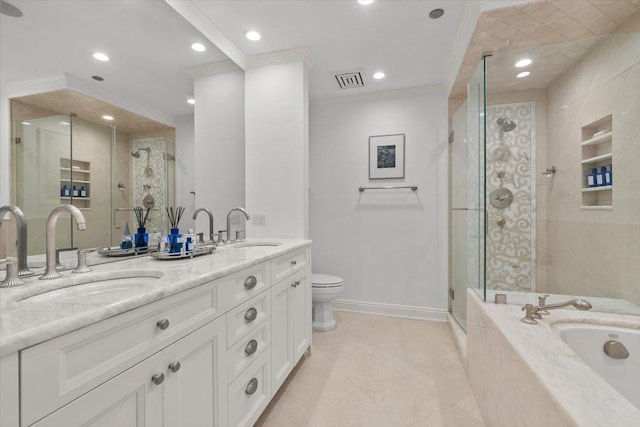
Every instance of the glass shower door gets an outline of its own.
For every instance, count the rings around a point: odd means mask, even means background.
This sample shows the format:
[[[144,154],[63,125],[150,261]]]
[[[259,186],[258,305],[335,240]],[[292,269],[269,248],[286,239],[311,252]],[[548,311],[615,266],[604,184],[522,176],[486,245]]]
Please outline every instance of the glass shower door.
[[[19,120],[15,125],[15,137],[13,146],[14,156],[14,202],[25,214],[29,231],[27,246],[29,255],[45,253],[45,228],[48,215],[54,208],[62,203],[70,203],[73,185],[69,167],[63,162],[72,158],[71,130],[72,118],[68,114],[38,118]],[[70,220],[64,221],[61,217],[58,228],[67,230],[56,233],[56,247],[61,248],[72,247]],[[63,192],[69,190],[68,196]]]
[[[454,139],[450,146],[450,222],[451,226],[450,245],[450,310],[453,318],[466,330],[467,288],[476,289],[484,299],[485,269],[485,182],[486,94],[484,58],[469,81],[467,101],[452,116],[452,129],[454,133]]]

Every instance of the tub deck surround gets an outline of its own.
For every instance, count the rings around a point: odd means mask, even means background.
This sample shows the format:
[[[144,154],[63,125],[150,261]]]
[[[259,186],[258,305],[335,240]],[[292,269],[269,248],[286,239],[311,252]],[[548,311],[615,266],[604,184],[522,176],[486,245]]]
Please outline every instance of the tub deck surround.
[[[552,328],[555,323],[587,323],[628,328],[636,330],[640,329],[640,316],[568,310],[556,310],[540,319],[537,325],[526,324],[520,321],[523,315],[520,305],[483,303],[476,293],[469,290],[468,352],[469,378],[480,408],[487,423],[496,426],[525,425],[581,426],[614,426],[627,427],[640,420],[640,410],[625,398],[579,358]]]
[[[40,281],[36,278],[28,278],[22,287],[0,289],[0,358],[23,349],[114,316],[234,273],[311,244],[310,240],[267,239],[280,244],[276,246],[219,247],[214,254],[183,260],[160,261],[143,256],[100,265],[92,265],[93,272],[73,275],[70,271],[63,272],[63,278],[47,281]],[[103,275],[124,276],[123,272],[128,273],[128,277],[139,275],[161,276],[153,280],[144,279],[145,284],[141,286],[132,285],[129,290],[119,290],[113,293],[105,293],[103,298],[67,298],[63,301],[48,304],[44,301],[36,304],[23,304],[15,301],[35,293],[36,288],[53,289],[63,287],[71,281],[76,282],[86,275]],[[106,286],[118,286],[118,279],[100,283]],[[248,238],[247,242],[263,242],[268,240]],[[121,278],[129,284],[133,279]]]
[[[522,306],[528,303],[538,306],[538,296],[548,294],[549,296],[546,301],[547,304],[554,304],[564,302],[571,299],[577,298],[586,299],[592,306],[591,313],[596,312],[622,314],[627,314],[640,316],[640,306],[626,300],[613,298],[572,295],[568,295],[550,294],[543,292],[501,291],[503,290],[487,290],[487,301],[492,303],[495,299],[495,294],[506,294],[508,304]],[[472,289],[480,298],[482,298],[482,290]]]

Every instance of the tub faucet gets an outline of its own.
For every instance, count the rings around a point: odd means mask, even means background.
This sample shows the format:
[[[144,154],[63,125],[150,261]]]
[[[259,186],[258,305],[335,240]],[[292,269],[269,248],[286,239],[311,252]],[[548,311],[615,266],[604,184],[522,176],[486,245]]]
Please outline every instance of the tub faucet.
[[[214,240],[214,218],[212,213],[209,209],[203,208],[199,208],[194,212],[193,217],[192,219],[195,220],[200,212],[205,212],[209,217],[209,240],[212,241]]]
[[[227,215],[227,227],[226,231],[227,235],[227,241],[231,242],[231,235],[232,237],[231,228],[231,214],[236,211],[240,212],[244,214],[246,220],[250,220],[250,216],[249,214],[244,208],[240,207],[236,207],[231,209]]]
[[[55,228],[58,217],[64,211],[69,212],[75,220],[78,231],[86,231],[86,224],[84,216],[78,208],[72,205],[64,204],[53,209],[49,215],[46,225],[46,272],[39,278],[42,280],[47,280],[61,277],[61,274],[57,272],[56,267],[55,246],[56,242],[55,233]]]
[[[11,212],[15,218],[17,229],[17,243],[18,277],[25,277],[33,275],[34,273],[28,269],[27,262],[27,223],[23,212],[16,206],[7,205],[0,207],[0,226],[6,213]]]
[[[531,304],[526,304],[521,310],[526,312],[525,316],[521,320],[522,322],[530,324],[537,324],[536,318],[541,318],[540,314],[549,314],[544,311],[549,310],[565,308],[571,306],[579,310],[584,311],[590,310],[592,306],[588,301],[581,299],[573,299],[562,303],[534,306]]]

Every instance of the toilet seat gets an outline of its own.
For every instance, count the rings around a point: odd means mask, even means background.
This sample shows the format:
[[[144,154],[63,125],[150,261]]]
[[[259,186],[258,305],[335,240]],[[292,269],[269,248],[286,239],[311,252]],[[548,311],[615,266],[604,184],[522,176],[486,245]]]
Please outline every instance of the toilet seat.
[[[312,276],[312,288],[331,288],[343,286],[343,279],[339,277],[331,275],[325,274],[317,274],[313,273]]]

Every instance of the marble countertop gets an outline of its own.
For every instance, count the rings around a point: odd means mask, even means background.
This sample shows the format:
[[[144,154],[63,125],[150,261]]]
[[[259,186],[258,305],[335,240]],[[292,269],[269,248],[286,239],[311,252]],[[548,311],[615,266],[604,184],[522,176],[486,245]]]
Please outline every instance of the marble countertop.
[[[92,272],[73,275],[70,270],[62,272],[63,278],[43,281],[36,276],[25,279],[26,283],[20,287],[0,289],[0,358],[25,348],[105,319],[167,297],[311,244],[309,240],[263,239],[249,239],[239,244],[218,247],[213,254],[200,256],[192,259],[161,261],[145,256],[123,259],[117,262],[97,265],[90,265]],[[244,243],[258,243],[263,242],[278,243],[278,246],[253,246],[239,247]],[[96,283],[86,284],[86,280],[102,280]],[[35,269],[36,274],[43,274],[43,269]],[[90,292],[92,287],[96,289],[95,293]],[[105,287],[109,287],[109,292],[104,292]]]
[[[535,372],[552,395],[575,421],[580,427],[597,426],[620,426],[629,425],[629,420],[640,420],[640,410],[626,399],[578,357],[553,329],[553,325],[561,323],[586,323],[628,328],[640,331],[640,317],[633,315],[589,311],[585,312],[572,309],[553,310],[535,325],[525,324],[519,320],[524,316],[520,305],[491,303],[482,304],[483,308],[499,329],[508,339],[513,347]]]

